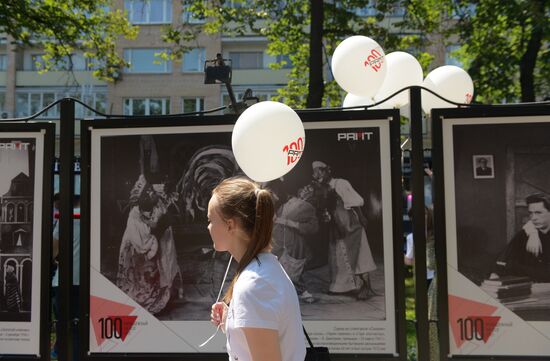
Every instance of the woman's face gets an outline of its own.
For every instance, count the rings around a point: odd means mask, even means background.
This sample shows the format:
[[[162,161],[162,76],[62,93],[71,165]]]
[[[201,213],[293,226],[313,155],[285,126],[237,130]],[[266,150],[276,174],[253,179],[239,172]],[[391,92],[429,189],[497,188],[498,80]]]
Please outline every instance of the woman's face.
[[[229,250],[229,238],[230,238],[228,222],[221,217],[219,210],[217,197],[213,195],[210,200],[208,204],[208,210],[207,215],[209,223],[207,227],[212,238],[215,250],[220,252]]]

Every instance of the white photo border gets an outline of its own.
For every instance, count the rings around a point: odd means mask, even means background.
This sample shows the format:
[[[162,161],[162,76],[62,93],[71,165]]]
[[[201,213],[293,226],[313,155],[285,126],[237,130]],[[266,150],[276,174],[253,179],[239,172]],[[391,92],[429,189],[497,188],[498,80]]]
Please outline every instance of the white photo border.
[[[369,327],[387,329],[386,342],[388,346],[383,352],[377,351],[372,354],[391,354],[395,356],[400,356],[398,352],[398,325],[396,313],[392,312],[396,307],[394,250],[394,234],[392,203],[393,203],[391,171],[390,118],[385,117],[378,120],[360,120],[304,122],[305,129],[337,129],[364,127],[377,127],[380,131],[380,151],[383,229],[384,265],[385,274],[384,279],[386,295],[385,299],[386,319],[382,321],[367,321]],[[100,201],[100,180],[101,138],[106,137],[132,135],[144,135],[190,133],[208,133],[231,132],[232,125],[163,126],[157,126],[133,128],[129,127],[125,128],[107,127],[89,128],[90,156],[90,239],[90,295],[97,286],[97,276],[99,272],[101,259],[99,243],[100,239],[101,225],[99,214],[101,208]],[[211,334],[211,327],[208,321],[178,321],[184,324],[182,328],[174,322],[164,322],[174,333],[178,333],[185,329],[189,331],[184,337],[187,341],[181,343],[179,349],[164,349],[161,342],[153,342],[160,347],[156,350],[151,350],[151,345],[147,346],[148,352],[192,353],[205,352],[216,353],[225,351],[223,340],[219,337],[212,341],[210,347],[201,350],[191,345],[198,345]],[[348,328],[354,325],[354,321],[344,321],[341,326],[335,321],[330,321],[330,325],[322,326],[323,321],[307,321],[303,323],[315,333],[317,329],[335,330],[344,325]],[[93,350],[93,331],[90,323],[89,331],[90,354],[101,353],[119,353],[104,348]],[[355,321],[358,325],[364,321]],[[144,352],[140,349],[137,353]],[[352,351],[347,353],[358,353]]]
[[[525,336],[527,329],[550,341],[550,322],[531,322],[520,319],[494,299],[481,291],[479,287],[459,272],[457,235],[456,190],[464,185],[455,183],[455,157],[460,150],[455,153],[453,130],[455,126],[466,125],[475,126],[517,124],[523,124],[527,127],[534,123],[550,123],[550,115],[541,115],[519,116],[461,117],[455,114],[453,117],[441,115],[442,168],[444,175],[443,183],[445,226],[446,270],[447,276],[446,285],[440,286],[447,289],[447,295],[441,295],[442,303],[447,305],[448,309],[439,309],[443,312],[447,312],[446,318],[450,323],[441,327],[448,327],[448,359],[458,356],[480,357],[495,356],[507,359],[515,359],[522,356],[535,357],[546,357],[550,352],[550,342],[533,344],[533,339]],[[507,342],[497,342],[501,340],[486,342],[474,340],[466,342],[459,347],[453,339],[453,323],[449,316],[452,310],[452,306],[446,298],[455,296],[483,303],[495,308],[494,315],[510,321],[516,326],[510,330],[506,336],[499,336],[502,340],[508,337],[513,341]],[[507,323],[503,322],[501,327],[497,326],[496,330],[506,330]],[[494,161],[493,163],[493,177],[494,175]]]

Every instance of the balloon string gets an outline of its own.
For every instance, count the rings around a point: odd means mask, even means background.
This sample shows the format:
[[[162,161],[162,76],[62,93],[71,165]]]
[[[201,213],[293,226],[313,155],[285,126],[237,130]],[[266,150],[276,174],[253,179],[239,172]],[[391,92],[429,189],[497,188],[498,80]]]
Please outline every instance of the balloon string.
[[[230,259],[227,266],[222,283],[220,287],[216,301],[216,303],[219,302],[223,288],[224,285],[226,280],[231,263],[232,259],[232,256],[230,256]]]
[[[220,288],[218,294],[216,301],[216,303],[218,303],[225,283],[232,260],[232,256],[231,256],[226,269]],[[217,325],[217,327],[215,332],[208,339],[198,346],[200,349],[204,346],[214,338],[217,334],[220,329],[221,323]]]
[[[217,334],[220,328],[220,325],[218,325],[215,332],[211,335],[208,339],[198,346],[200,348],[202,348],[204,346],[214,338]]]

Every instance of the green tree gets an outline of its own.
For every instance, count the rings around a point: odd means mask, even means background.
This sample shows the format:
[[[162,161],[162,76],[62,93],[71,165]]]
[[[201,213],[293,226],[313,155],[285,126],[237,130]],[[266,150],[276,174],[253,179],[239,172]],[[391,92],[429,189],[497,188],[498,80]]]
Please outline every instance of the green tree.
[[[183,8],[193,13],[194,17],[208,21],[201,25],[183,24],[179,27],[168,29],[163,39],[174,46],[170,55],[176,58],[189,49],[189,43],[203,30],[211,34],[223,33],[231,35],[257,34],[265,36],[268,41],[267,52],[271,55],[289,59],[292,64],[287,86],[279,90],[279,94],[291,107],[320,107],[330,99],[332,105],[341,104],[342,91],[332,78],[330,72],[329,56],[343,39],[351,35],[362,34],[376,39],[387,52],[393,49],[417,49],[424,39],[417,34],[402,34],[393,27],[386,24],[392,22],[386,14],[390,15],[403,2],[399,0],[380,0],[374,3],[366,0],[325,1],[321,0],[286,0],[281,1],[263,0],[182,0]],[[283,67],[285,60],[280,63],[272,64],[273,69]],[[429,62],[430,57],[423,54],[420,59]],[[360,16],[367,11],[376,15],[372,16]]]
[[[475,11],[462,11],[462,15],[457,27],[457,32],[464,42],[460,54],[469,68],[469,72],[476,80],[476,87],[481,100],[488,102],[514,101],[519,99],[523,102],[534,102],[538,97],[547,96],[550,88],[550,70],[548,63],[550,56],[550,22],[547,17],[550,12],[550,1],[544,0],[504,1],[488,0],[462,2],[458,4],[458,9],[471,8],[475,7]]]
[[[464,65],[475,84],[475,101],[493,103],[534,100],[547,97],[550,91],[549,0],[379,0],[375,2],[364,0],[323,1],[319,0],[272,1],[262,0],[182,0],[184,6],[197,17],[209,20],[202,27],[185,24],[166,33],[165,40],[175,45],[172,56],[179,56],[187,49],[185,45],[204,29],[209,33],[245,34],[252,33],[264,35],[268,40],[268,53],[272,55],[287,55],[292,64],[287,86],[278,92],[293,107],[318,107],[330,99],[333,105],[339,104],[343,92],[330,76],[329,56],[341,40],[350,35],[362,34],[376,39],[387,52],[398,50],[408,51],[416,55],[425,70],[433,59],[431,55],[418,49],[426,49],[431,41],[462,44],[455,55]],[[395,22],[389,15],[399,6],[405,7],[403,21]],[[366,10],[372,16],[359,16],[360,10]],[[274,69],[283,64],[273,64]]]
[[[550,12],[550,0],[545,0],[410,0],[406,20],[409,27],[417,28],[426,33],[440,33],[446,41],[460,43],[461,47],[455,54],[473,79],[475,86],[475,100],[486,103],[514,102],[520,100],[524,102],[530,102],[549,96],[550,86],[550,22],[547,17]]]
[[[66,0],[62,1],[54,0],[18,0],[0,2],[0,31],[12,37],[17,44],[23,45],[42,46],[45,51],[43,71],[51,70],[55,67],[71,69],[70,56],[76,50],[83,51],[85,57],[89,58],[94,69],[94,76],[104,80],[113,80],[126,64],[124,60],[116,51],[116,44],[120,36],[132,39],[137,35],[137,29],[129,23],[123,11],[119,10],[114,10],[110,0]]]

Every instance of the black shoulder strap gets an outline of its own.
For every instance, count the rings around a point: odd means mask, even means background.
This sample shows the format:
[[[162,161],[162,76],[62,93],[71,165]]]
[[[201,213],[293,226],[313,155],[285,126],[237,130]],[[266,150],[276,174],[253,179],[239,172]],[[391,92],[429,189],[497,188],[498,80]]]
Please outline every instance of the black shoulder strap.
[[[306,337],[309,344],[312,349],[314,348],[314,346],[304,326],[302,324],[304,334]]]

